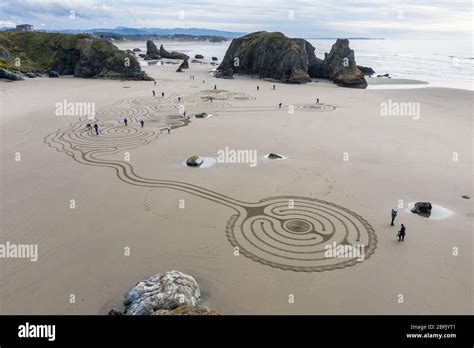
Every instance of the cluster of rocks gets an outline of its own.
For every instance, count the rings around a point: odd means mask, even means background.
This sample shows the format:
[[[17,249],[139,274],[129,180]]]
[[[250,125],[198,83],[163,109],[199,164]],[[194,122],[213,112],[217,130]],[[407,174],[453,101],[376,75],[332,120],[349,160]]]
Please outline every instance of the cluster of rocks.
[[[13,81],[18,81],[23,80],[26,78],[47,77],[56,78],[60,76],[60,75],[57,71],[53,70],[51,70],[43,72],[33,72],[35,71],[21,73],[23,72],[16,72],[1,68],[0,69],[0,79],[5,79]]]
[[[122,312],[115,309],[109,310],[109,315],[218,315],[217,311],[211,308],[197,304],[201,298],[201,294],[199,286],[193,277],[178,271],[172,271],[154,275],[136,284],[125,296],[123,303],[126,308]]]
[[[225,78],[232,78],[234,73],[255,76],[259,78],[268,78],[277,80],[287,83],[293,83],[297,84],[309,82],[314,78],[323,78],[328,79],[341,86],[357,88],[367,88],[367,83],[364,78],[364,74],[355,63],[354,51],[349,46],[349,39],[338,39],[332,47],[330,52],[325,54],[324,60],[317,58],[314,52],[315,48],[307,41],[303,39],[288,38],[283,33],[255,32],[233,40],[217,70],[216,77]],[[366,74],[373,74],[373,69],[362,67]]]

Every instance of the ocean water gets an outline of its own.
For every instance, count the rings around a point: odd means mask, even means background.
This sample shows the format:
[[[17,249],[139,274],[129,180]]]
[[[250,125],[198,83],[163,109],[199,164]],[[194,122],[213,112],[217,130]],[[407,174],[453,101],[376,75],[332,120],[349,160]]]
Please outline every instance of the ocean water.
[[[394,40],[390,39],[380,40],[350,40],[350,46],[354,50],[357,64],[372,67],[378,75],[387,73],[394,78],[402,78],[426,81],[428,85],[412,85],[417,88],[432,87],[444,87],[474,90],[474,59],[473,46],[471,42],[453,38],[452,40]],[[195,54],[201,54],[209,60],[213,55],[222,60],[231,41],[222,43],[196,42],[176,42],[164,43],[165,48],[170,51],[174,50],[186,53],[193,58]],[[325,52],[329,52],[335,40],[331,39],[307,39],[316,49],[316,57],[323,59]],[[138,47],[146,52],[146,42],[122,44],[117,45],[122,49],[131,49]],[[392,84],[392,88],[403,88],[396,86]],[[154,42],[159,46],[160,42]]]

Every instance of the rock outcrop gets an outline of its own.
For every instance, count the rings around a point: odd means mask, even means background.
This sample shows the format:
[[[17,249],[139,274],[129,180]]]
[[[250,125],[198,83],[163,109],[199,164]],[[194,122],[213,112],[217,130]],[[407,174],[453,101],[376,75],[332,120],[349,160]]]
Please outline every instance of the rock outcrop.
[[[309,60],[307,49],[311,50],[312,46],[303,39],[292,39],[287,37],[281,33],[255,32],[239,38],[233,39],[218,69],[217,77],[229,77],[230,69],[236,74],[250,75],[260,78],[270,78],[289,83],[302,83],[311,81],[308,71]]]
[[[365,76],[371,76],[375,74],[375,71],[370,67],[368,67],[357,65],[357,67],[364,75]]]
[[[154,60],[161,59],[161,57],[158,52],[158,50],[156,46],[152,40],[148,40],[146,44],[147,44],[147,50],[146,55],[144,59],[147,60]]]
[[[49,69],[56,71],[61,75],[65,75],[72,74],[77,77],[92,78],[114,78],[144,80],[149,79],[147,75],[143,72],[137,60],[133,54],[129,54],[116,48],[111,42],[105,39],[95,38],[85,38],[77,42],[75,46],[71,47],[60,47],[53,58]]]
[[[344,87],[367,88],[367,83],[365,80],[364,75],[357,67],[355,60],[354,51],[349,46],[349,39],[337,39],[335,44],[333,44],[330,52],[325,54],[325,59],[321,62],[322,66],[322,77],[326,77],[333,81],[337,84]]]
[[[195,59],[204,59],[204,56],[200,54],[196,54],[195,57]]]
[[[159,310],[173,310],[181,306],[194,306],[200,301],[201,295],[199,286],[193,277],[177,271],[171,271],[152,276],[140,282],[136,285],[126,294],[124,302],[125,310],[124,314],[129,315],[150,315]]]
[[[310,82],[312,78],[324,78],[329,79],[343,87],[366,88],[367,84],[363,74],[357,67],[355,62],[354,51],[350,49],[348,39],[338,39],[329,53],[326,53],[324,61],[318,58],[314,54],[315,49],[309,42],[303,39],[288,38],[283,33],[255,32],[233,40],[216,72],[215,77],[228,78],[234,73],[255,76],[253,77],[275,79],[283,82],[296,84]]]
[[[13,81],[25,80],[22,74],[13,72],[6,69],[0,68],[0,79],[5,79]]]
[[[142,70],[134,54],[120,50],[109,40],[89,34],[69,34],[42,32],[23,32],[7,31],[0,33],[0,48],[1,56],[0,63],[9,69],[22,72],[39,73],[55,71],[60,75],[71,75],[87,78],[111,78],[137,80],[151,80]],[[22,56],[22,65],[16,68],[14,57]]]
[[[173,59],[178,59],[185,60],[189,59],[189,55],[188,57],[186,54],[174,51],[170,52],[169,52],[165,49],[164,48],[162,44],[160,47],[159,54],[162,58]]]

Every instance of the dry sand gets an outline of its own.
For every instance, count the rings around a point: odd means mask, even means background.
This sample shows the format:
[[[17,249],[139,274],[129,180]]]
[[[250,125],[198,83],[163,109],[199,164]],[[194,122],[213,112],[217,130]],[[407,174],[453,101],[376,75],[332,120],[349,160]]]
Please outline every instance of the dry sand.
[[[210,65],[191,64],[191,70],[177,74],[175,65],[144,67],[158,83],[77,79],[72,77],[30,79],[22,82],[1,82],[1,243],[39,243],[39,260],[35,262],[23,259],[0,259],[0,314],[104,314],[112,306],[119,306],[125,292],[137,282],[153,274],[175,269],[193,275],[201,286],[204,303],[228,314],[473,314],[472,244],[473,200],[461,199],[462,194],[472,195],[472,92],[452,89],[428,88],[413,90],[358,90],[341,88],[324,81],[301,85],[276,84],[276,91],[270,89],[273,83],[241,77],[231,80],[214,79],[209,74]],[[122,104],[137,97],[133,111],[138,116],[150,110],[143,132],[156,132],[177,119],[167,120],[166,116],[178,116],[178,111],[169,109],[182,96],[188,114],[205,111],[217,115],[207,119],[192,119],[190,124],[148,139],[149,143],[101,158],[122,162],[127,151],[135,174],[145,178],[178,181],[195,185],[244,202],[256,202],[267,197],[284,196],[302,196],[331,202],[357,213],[371,224],[377,237],[376,251],[369,258],[354,266],[320,272],[300,272],[270,267],[243,255],[234,256],[233,247],[226,237],[226,223],[235,212],[227,206],[175,189],[138,186],[119,180],[115,169],[83,164],[45,144],[43,138],[78,121],[77,117],[55,116],[55,104],[62,101],[95,102],[100,117],[117,130],[117,139],[127,138],[120,130]],[[405,203],[427,200],[451,210],[455,214],[442,220],[425,219],[401,209],[396,222],[407,225],[407,237],[404,243],[396,242],[397,227],[389,226],[390,212],[399,200]],[[256,149],[260,160],[255,168],[245,164],[217,164],[208,168],[194,169],[183,166],[182,161],[194,154],[212,157],[227,146],[232,149]],[[398,102],[420,102],[420,119],[380,115],[381,104],[390,100]],[[226,99],[211,104],[204,99],[215,83]],[[289,158],[282,161],[264,160],[263,156],[270,152],[280,153]],[[317,97],[330,111],[301,108],[314,103]],[[151,90],[167,93],[162,101],[151,100]],[[88,139],[97,139],[81,130],[76,132]],[[288,112],[288,104],[297,107],[294,115]],[[21,153],[21,162],[14,161],[16,151]],[[76,200],[76,209],[70,209],[70,199]],[[70,294],[75,294],[76,303],[70,304]],[[114,110],[105,108],[121,100]],[[186,204],[184,210],[178,207],[182,198]],[[453,247],[459,248],[459,256],[453,256]],[[452,161],[454,151],[459,154],[458,161]],[[123,255],[126,247],[130,247],[130,256]],[[157,106],[152,110],[139,104]],[[348,153],[349,161],[343,161],[344,153]],[[397,303],[401,293],[405,303]],[[289,303],[289,295],[294,295],[294,303]],[[139,130],[135,122],[130,127]]]

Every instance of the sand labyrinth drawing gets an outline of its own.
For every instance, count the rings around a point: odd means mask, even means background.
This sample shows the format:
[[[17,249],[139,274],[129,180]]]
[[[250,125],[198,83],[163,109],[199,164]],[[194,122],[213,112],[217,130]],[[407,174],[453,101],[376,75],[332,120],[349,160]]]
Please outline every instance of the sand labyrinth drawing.
[[[262,199],[258,202],[246,202],[188,183],[170,180],[145,178],[137,174],[129,162],[111,159],[111,156],[155,141],[171,123],[173,128],[187,126],[191,121],[191,117],[184,118],[177,112],[179,105],[176,101],[176,94],[165,98],[132,98],[120,100],[97,113],[95,121],[99,124],[101,132],[98,136],[92,131],[86,129],[86,124],[92,122],[86,118],[46,136],[43,141],[56,150],[67,154],[80,163],[87,165],[109,167],[114,169],[119,179],[127,184],[159,189],[173,189],[203,198],[208,201],[226,206],[234,211],[227,222],[226,235],[228,240],[239,253],[259,263],[284,270],[315,272],[338,269],[357,264],[357,257],[326,257],[325,246],[336,244],[346,246],[364,245],[364,258],[368,259],[376,249],[377,239],[374,229],[365,219],[350,210],[327,201],[297,196],[282,196]],[[186,108],[198,112],[207,111],[233,111],[229,100],[251,100],[243,94],[225,91],[212,105],[202,101],[203,91],[185,97]],[[145,128],[141,128],[137,122],[142,119],[146,120]],[[328,107],[320,108],[314,107],[312,111],[329,111]],[[130,121],[128,126],[123,125],[123,117],[128,117]],[[256,107],[254,111],[261,111],[266,109]]]

